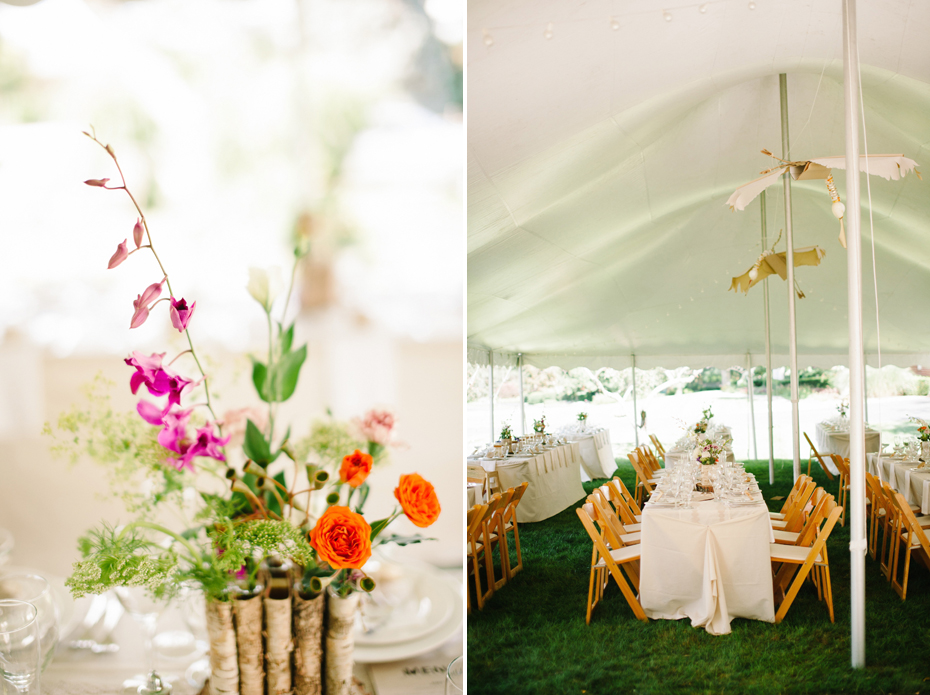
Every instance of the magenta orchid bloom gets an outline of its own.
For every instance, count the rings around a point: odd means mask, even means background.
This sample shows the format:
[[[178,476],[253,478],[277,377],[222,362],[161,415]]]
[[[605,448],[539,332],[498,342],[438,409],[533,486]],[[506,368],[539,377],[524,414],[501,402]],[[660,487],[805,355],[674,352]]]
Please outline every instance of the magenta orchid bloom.
[[[226,459],[220,448],[228,444],[230,440],[230,436],[224,437],[217,437],[213,431],[213,423],[207,423],[204,427],[197,430],[192,448],[197,450],[196,455],[209,457],[225,463]]]
[[[108,269],[113,269],[125,261],[129,254],[127,246],[127,240],[125,239],[118,247],[116,251],[110,259],[108,265]]]
[[[179,301],[172,297],[171,300],[171,307],[169,311],[172,324],[180,333],[185,331],[194,312],[196,305],[196,301],[188,307],[186,300],[182,298]]]
[[[142,418],[151,425],[160,426],[164,426],[164,419],[167,412],[168,408],[162,408],[147,401],[142,400],[137,405],[137,411]]]
[[[165,448],[180,454],[185,454],[190,446],[189,440],[186,440],[186,430],[191,411],[187,410],[179,410],[165,413],[163,417],[163,428],[157,437],[158,443]]]
[[[157,373],[161,370],[162,361],[166,353],[154,353],[150,356],[146,356],[138,351],[133,351],[132,356],[124,359],[126,364],[135,368],[136,370],[131,379],[130,384],[132,393],[135,395],[142,384],[153,384]],[[152,394],[155,395],[164,395],[162,394]]]
[[[131,378],[130,384],[133,395],[137,393],[140,386],[144,384],[151,395],[158,397],[168,395],[168,405],[180,405],[181,394],[195,382],[172,372],[162,367],[161,362],[165,353],[156,353],[148,357],[134,350],[132,357],[124,360],[128,365],[132,366],[137,370]]]
[[[166,441],[178,447],[166,447],[181,454],[180,458],[170,457],[165,461],[179,470],[187,469],[194,471],[192,460],[199,456],[210,457],[222,462],[226,460],[220,448],[229,442],[229,437],[219,438],[214,435],[212,423],[207,423],[204,427],[197,430],[193,441],[186,440],[182,437],[176,437],[176,432],[179,425],[173,422],[170,427],[174,428],[171,434],[164,437]],[[159,435],[159,442],[166,446],[162,441],[162,435],[169,429],[169,420],[174,415],[170,413],[165,417],[165,429]]]
[[[133,237],[136,249],[140,248],[143,239],[144,229],[142,222],[140,217],[135,224],[133,230]]]

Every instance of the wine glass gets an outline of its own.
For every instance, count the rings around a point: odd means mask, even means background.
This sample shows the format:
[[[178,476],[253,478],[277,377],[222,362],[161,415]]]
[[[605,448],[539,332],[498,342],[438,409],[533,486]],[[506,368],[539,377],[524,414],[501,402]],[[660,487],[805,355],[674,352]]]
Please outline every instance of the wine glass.
[[[163,681],[157,673],[153,639],[160,613],[165,607],[164,602],[152,597],[144,587],[117,587],[115,591],[119,600],[132,618],[136,621],[143,633],[146,665],[146,674],[136,676],[124,682],[123,686],[141,695],[166,695],[171,692],[171,685]]]
[[[17,695],[28,695],[40,693],[40,669],[41,655],[38,628],[38,612],[35,606],[24,601],[3,598],[0,602],[0,680],[0,685],[9,684]]]
[[[37,626],[41,655],[41,671],[45,670],[54,658],[59,636],[58,623],[58,612],[47,580],[38,575],[25,573],[13,573],[0,576],[0,599],[13,599],[30,603],[37,609]]]
[[[462,695],[464,692],[464,670],[463,657],[459,656],[450,663],[446,671],[445,688],[445,695]]]

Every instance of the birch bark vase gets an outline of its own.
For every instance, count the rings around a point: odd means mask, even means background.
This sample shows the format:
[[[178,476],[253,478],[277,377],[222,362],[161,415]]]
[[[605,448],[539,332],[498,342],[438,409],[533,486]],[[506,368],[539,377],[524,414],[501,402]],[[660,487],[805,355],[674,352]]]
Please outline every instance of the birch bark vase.
[[[210,682],[210,695],[239,695],[239,672],[237,654],[236,634],[234,627],[232,603],[207,599],[206,607],[207,629],[209,634],[211,675]]]
[[[289,695],[292,689],[291,668],[291,653],[293,649],[292,628],[291,593],[289,587],[275,588],[269,590],[263,601],[265,620],[267,695]]]
[[[353,682],[354,621],[359,603],[359,593],[354,592],[345,597],[340,597],[328,588],[327,595],[327,617],[325,647],[326,651],[326,695],[351,695]]]
[[[321,593],[311,599],[304,599],[295,587],[293,603],[293,628],[296,645],[294,664],[294,683],[296,695],[323,695],[323,624],[326,595]]]
[[[232,603],[235,617],[240,682],[239,688],[240,695],[264,695],[264,659],[262,637],[263,613],[263,600],[260,592],[239,598]]]

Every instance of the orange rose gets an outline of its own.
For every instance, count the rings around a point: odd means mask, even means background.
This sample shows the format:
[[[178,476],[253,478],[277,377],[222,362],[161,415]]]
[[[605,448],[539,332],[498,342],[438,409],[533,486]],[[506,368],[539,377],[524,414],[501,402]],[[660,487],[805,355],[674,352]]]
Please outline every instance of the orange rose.
[[[428,527],[436,521],[441,511],[439,501],[432,484],[425,480],[419,475],[415,473],[408,475],[402,475],[398,486],[394,492],[395,496],[409,520],[415,525],[422,528]]]
[[[311,531],[310,544],[317,552],[320,559],[336,569],[359,568],[371,557],[371,528],[362,516],[345,507],[335,505],[328,508]]]
[[[342,464],[340,470],[340,479],[355,489],[362,484],[371,472],[373,461],[373,457],[356,449],[353,454],[348,455],[343,458]]]

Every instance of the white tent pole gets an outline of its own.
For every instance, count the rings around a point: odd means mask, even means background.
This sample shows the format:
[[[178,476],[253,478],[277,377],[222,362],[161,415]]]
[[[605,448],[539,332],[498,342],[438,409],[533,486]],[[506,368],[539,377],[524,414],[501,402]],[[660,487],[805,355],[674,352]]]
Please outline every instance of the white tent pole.
[[[496,442],[497,438],[495,430],[494,409],[494,401],[493,356],[493,350],[489,350],[489,390],[490,412],[491,443]]]
[[[764,281],[763,286],[765,329],[766,369],[766,388],[768,419],[769,476],[769,484],[774,485],[774,457],[773,434],[772,389],[771,347],[770,328],[769,303],[769,283]],[[766,227],[767,220],[765,191],[763,190],[760,195],[761,203],[761,230],[763,251],[767,248]]]
[[[783,177],[785,206],[787,278],[788,296],[790,386],[791,390],[793,453],[793,481],[800,476],[800,441],[798,399],[798,372],[795,304],[796,298],[795,291],[792,223],[790,174],[786,173]],[[781,116],[782,155],[785,160],[790,160],[790,150],[788,130],[787,83],[786,74],[782,73],[779,77]]]
[[[847,276],[849,343],[850,406],[850,486],[848,507],[851,513],[850,544],[851,606],[851,663],[854,668],[863,668],[865,664],[865,555],[867,547],[865,536],[865,453],[863,407],[864,357],[862,327],[862,290],[861,267],[859,120],[859,73],[855,0],[843,0],[844,41],[844,62],[846,194]]]
[[[526,435],[525,422],[524,393],[523,370],[523,354],[518,352],[519,385],[520,403],[521,427],[521,437]]]
[[[869,420],[868,409],[868,395],[867,372],[868,365],[867,364],[867,355],[864,355],[863,374],[863,392],[864,414],[864,420],[867,424]]]
[[[749,402],[751,425],[752,439],[754,459],[758,459],[757,441],[754,411],[754,397],[753,370],[751,356],[747,351],[747,391]]]
[[[636,391],[636,385],[635,372],[636,368],[635,355],[632,355],[632,366],[631,370],[632,378],[632,389],[633,401],[634,419],[633,417],[634,430],[635,446],[639,448],[638,429],[638,411]]]

